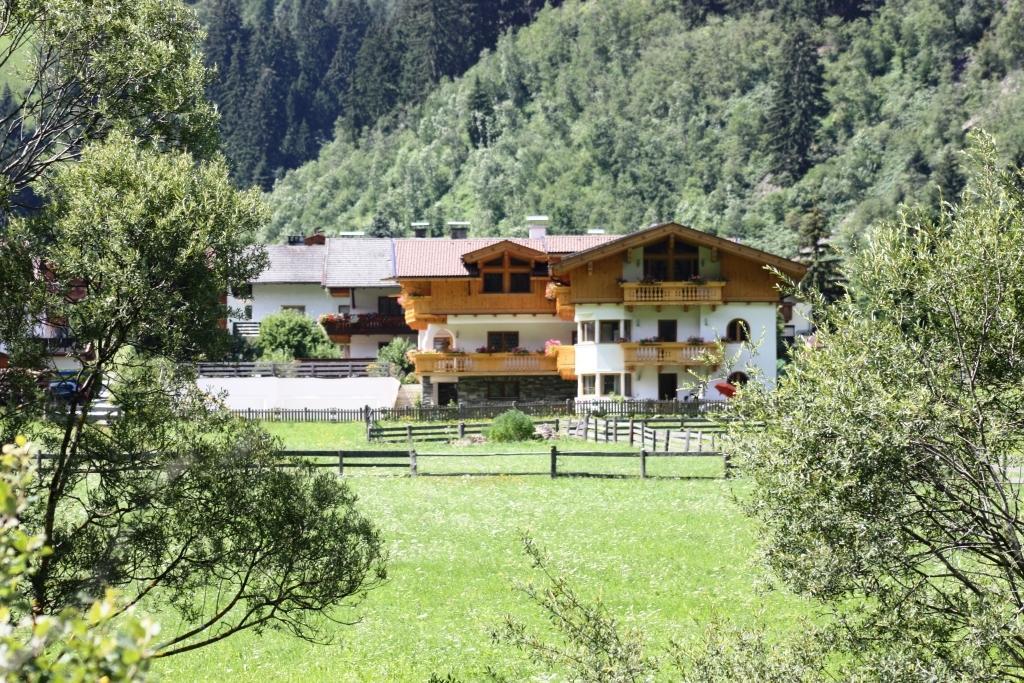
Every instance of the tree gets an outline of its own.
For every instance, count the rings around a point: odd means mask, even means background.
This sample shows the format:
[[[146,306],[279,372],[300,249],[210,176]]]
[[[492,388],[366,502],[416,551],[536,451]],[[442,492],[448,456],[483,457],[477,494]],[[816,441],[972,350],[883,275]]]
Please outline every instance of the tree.
[[[51,456],[39,482],[29,489],[34,501],[23,518],[27,530],[43,536],[53,552],[38,560],[24,594],[36,614],[50,614],[78,604],[79,595],[101,595],[108,586],[125,593],[113,617],[136,605],[168,604],[181,615],[180,629],[163,634],[152,650],[160,658],[213,643],[245,629],[282,628],[304,638],[319,639],[328,612],[374,584],[383,571],[381,542],[375,530],[354,508],[355,496],[334,477],[303,470],[288,473],[275,466],[277,442],[255,424],[234,418],[198,388],[191,361],[225,346],[227,336],[217,323],[227,315],[219,293],[249,281],[265,266],[265,255],[248,244],[267,214],[257,191],[235,191],[222,161],[198,162],[187,152],[159,152],[140,140],[117,134],[84,149],[80,162],[60,167],[44,185],[46,205],[38,214],[12,222],[0,259],[25,269],[19,258],[46,265],[41,277],[29,280],[32,309],[60,322],[75,340],[81,369],[74,378],[78,391],[51,409],[40,398],[0,408],[0,435],[26,431]],[[122,416],[104,428],[87,419],[96,399],[107,392]],[[10,341],[15,357],[36,341],[23,336]]]
[[[110,3],[101,10],[86,0],[29,0],[4,4],[0,25],[0,67],[7,73],[26,52],[33,56],[20,73],[29,86],[16,93],[18,107],[0,119],[0,174],[6,182],[7,199],[30,184],[56,164],[77,158],[85,141],[101,137],[118,125],[134,134],[168,146],[185,146],[200,156],[208,156],[216,149],[215,112],[202,98],[206,76],[198,41],[199,29],[193,12],[174,0],[149,0]]]
[[[20,518],[30,506],[29,491],[35,474],[31,461],[33,449],[22,436],[15,443],[3,446],[0,462],[0,517],[4,532],[0,537],[0,677],[4,680],[89,680],[132,681],[141,680],[148,668],[151,653],[149,649],[158,630],[153,622],[133,616],[123,620],[117,629],[111,629],[111,616],[116,613],[115,595],[109,594],[94,603],[86,613],[70,607],[59,614],[32,616],[18,587],[24,578],[31,578],[33,569],[49,551],[42,535],[26,533]]]
[[[836,301],[842,294],[842,279],[839,271],[840,259],[832,246],[832,238],[826,215],[818,206],[814,206],[800,217],[798,227],[798,236],[800,251],[800,259],[808,268],[804,282],[815,291],[821,294],[826,302]]]
[[[338,357],[338,350],[331,342],[322,326],[302,313],[292,310],[285,310],[265,317],[260,325],[260,331],[257,343],[265,358],[292,360],[296,358],[323,358]]]
[[[999,171],[992,139],[975,136],[968,159],[969,181],[959,206],[905,211],[878,226],[867,245],[849,264],[850,295],[824,312],[814,347],[798,348],[785,377],[773,393],[750,387],[742,394],[728,449],[754,481],[748,509],[761,524],[767,562],[790,588],[818,600],[835,615],[836,630],[843,634],[847,674],[894,680],[1018,680],[1024,677],[1024,599],[1018,589],[1024,579],[1022,489],[1015,482],[1021,462],[1024,407],[1024,196],[1019,172]],[[755,420],[764,427],[746,429]]]
[[[476,147],[486,147],[490,145],[493,134],[494,120],[494,109],[491,97],[478,78],[474,78],[469,95],[467,105],[469,115],[468,130],[471,143]]]
[[[416,348],[414,343],[404,337],[396,337],[380,349],[377,354],[372,373],[396,378],[402,381],[413,371],[414,365],[407,355]]]
[[[815,140],[821,116],[827,111],[823,93],[824,89],[823,70],[818,58],[817,47],[803,23],[797,22],[796,26],[791,28],[782,44],[773,75],[774,86],[765,124],[773,168],[776,173],[791,180],[799,179],[811,165]]]

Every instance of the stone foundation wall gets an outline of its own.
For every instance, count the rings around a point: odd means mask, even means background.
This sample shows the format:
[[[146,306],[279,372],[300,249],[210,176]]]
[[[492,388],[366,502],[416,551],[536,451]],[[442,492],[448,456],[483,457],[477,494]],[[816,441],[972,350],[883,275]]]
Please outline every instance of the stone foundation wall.
[[[519,385],[519,396],[517,400],[525,402],[540,401],[563,401],[568,398],[576,398],[577,385],[575,381],[566,381],[557,376],[497,376],[493,377],[464,377],[459,379],[458,384],[459,402],[469,404],[476,404],[488,401],[487,392],[487,385],[495,381],[517,381]]]

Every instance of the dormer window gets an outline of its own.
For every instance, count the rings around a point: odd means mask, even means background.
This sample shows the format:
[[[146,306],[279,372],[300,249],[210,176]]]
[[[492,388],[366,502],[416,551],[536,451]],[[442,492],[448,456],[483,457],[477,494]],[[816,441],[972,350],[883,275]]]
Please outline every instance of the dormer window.
[[[482,281],[482,292],[487,293],[531,293],[531,273],[533,269],[533,262],[511,256],[506,253],[501,256],[481,263],[480,270]]]

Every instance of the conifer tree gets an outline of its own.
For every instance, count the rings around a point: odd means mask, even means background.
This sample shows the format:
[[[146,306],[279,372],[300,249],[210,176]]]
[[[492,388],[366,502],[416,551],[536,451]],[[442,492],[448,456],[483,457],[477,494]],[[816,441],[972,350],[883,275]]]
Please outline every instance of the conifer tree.
[[[798,23],[783,42],[775,68],[772,99],[766,118],[767,144],[773,172],[787,180],[794,181],[800,178],[812,164],[815,139],[821,118],[827,110],[823,92],[824,85],[823,72],[813,39],[805,25]]]

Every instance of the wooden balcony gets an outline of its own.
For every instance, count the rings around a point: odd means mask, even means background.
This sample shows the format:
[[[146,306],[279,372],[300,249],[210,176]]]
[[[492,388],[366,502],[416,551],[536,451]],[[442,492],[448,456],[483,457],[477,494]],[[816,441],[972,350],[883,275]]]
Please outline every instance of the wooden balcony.
[[[576,380],[575,359],[575,347],[571,345],[562,345],[557,347],[556,358],[556,366],[558,373],[562,379],[569,380]]]
[[[724,282],[708,282],[701,284],[689,282],[665,282],[649,283],[627,282],[622,284],[623,292],[623,301],[626,306],[645,305],[681,305],[685,306],[694,305],[708,305],[715,306],[723,303],[723,294]]]
[[[333,341],[338,342],[350,341],[351,335],[412,335],[413,331],[406,322],[405,317],[398,315],[383,315],[375,313],[339,315],[330,314],[320,318],[320,323]]]
[[[491,375],[495,376],[516,375],[553,375],[558,373],[558,356],[548,356],[543,353],[515,354],[511,353],[460,353],[419,352],[411,354],[415,367],[415,372],[420,375],[442,374],[447,375],[474,376]]]
[[[631,343],[621,343],[626,370],[632,370],[638,367],[649,366],[674,366],[695,367],[704,366],[713,367],[718,365],[721,361],[719,350],[716,344],[710,343],[695,344],[682,342],[660,342],[651,344]]]
[[[555,301],[556,307],[556,315],[559,319],[572,322],[575,318],[575,307],[571,301],[571,287],[568,285],[557,285],[552,283],[547,290],[551,298]]]
[[[404,297],[400,299],[404,310],[405,323],[413,330],[425,330],[430,323],[442,323],[446,321],[446,316],[431,313],[431,296],[420,296],[418,297]]]

